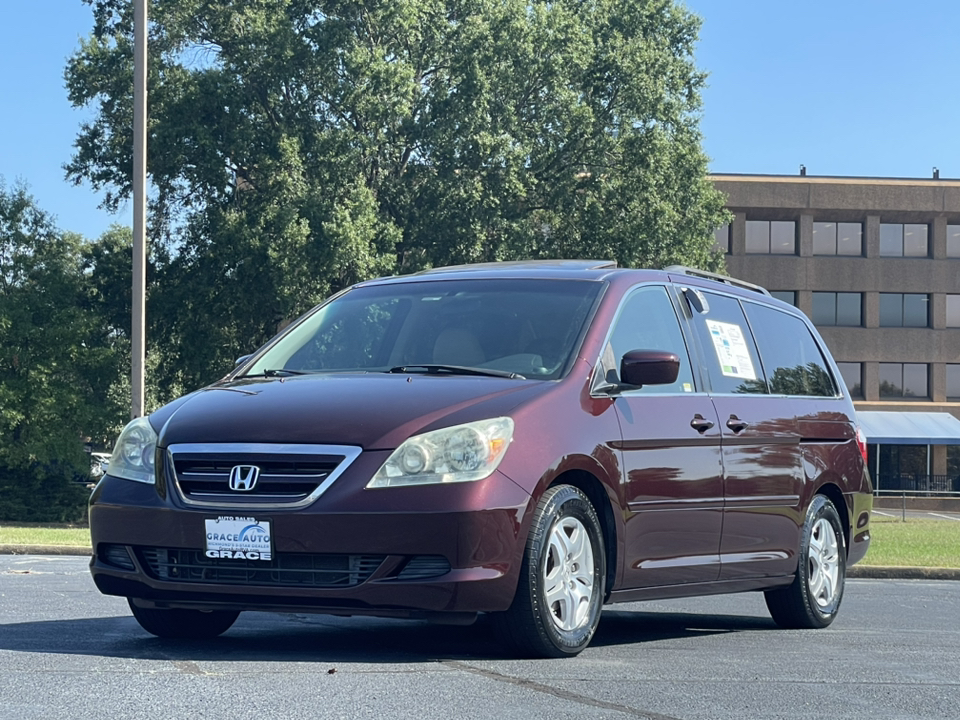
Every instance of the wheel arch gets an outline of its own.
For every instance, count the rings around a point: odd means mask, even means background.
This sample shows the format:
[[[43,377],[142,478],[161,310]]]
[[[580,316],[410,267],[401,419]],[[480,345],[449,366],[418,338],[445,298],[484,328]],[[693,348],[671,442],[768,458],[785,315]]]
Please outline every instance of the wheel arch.
[[[580,490],[590,501],[597,513],[603,534],[606,566],[605,589],[604,602],[608,599],[617,581],[618,567],[618,526],[614,512],[614,501],[610,496],[607,486],[591,473],[585,470],[568,470],[555,477],[548,486],[570,485]]]
[[[815,494],[823,495],[831,501],[839,514],[844,535],[844,542],[845,554],[849,554],[851,524],[849,508],[848,507],[842,491],[838,485],[828,481],[818,487]]]

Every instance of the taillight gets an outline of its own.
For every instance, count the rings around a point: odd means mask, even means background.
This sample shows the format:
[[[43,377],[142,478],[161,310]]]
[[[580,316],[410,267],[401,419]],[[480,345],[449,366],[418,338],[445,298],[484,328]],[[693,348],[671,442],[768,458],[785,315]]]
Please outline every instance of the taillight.
[[[866,464],[868,461],[867,443],[865,436],[858,425],[856,432],[856,440],[861,456]]]

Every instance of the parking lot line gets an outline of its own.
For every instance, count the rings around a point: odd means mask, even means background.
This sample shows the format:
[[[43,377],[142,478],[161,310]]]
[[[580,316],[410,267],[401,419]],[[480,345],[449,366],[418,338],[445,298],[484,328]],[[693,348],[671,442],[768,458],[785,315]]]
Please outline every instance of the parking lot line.
[[[937,517],[945,519],[952,520],[960,522],[960,517],[955,517],[942,514],[931,512],[927,514]]]

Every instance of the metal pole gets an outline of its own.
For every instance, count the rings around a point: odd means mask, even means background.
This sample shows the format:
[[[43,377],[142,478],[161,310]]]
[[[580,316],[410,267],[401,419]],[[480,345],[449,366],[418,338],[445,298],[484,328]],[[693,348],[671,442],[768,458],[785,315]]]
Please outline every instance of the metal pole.
[[[880,454],[879,443],[875,445],[876,451],[875,473],[876,485],[876,493],[879,497],[880,491],[880,486],[879,488],[880,479],[880,475],[879,471],[880,465]]]
[[[147,0],[134,0],[134,109],[133,236],[133,287],[132,306],[131,417],[136,418],[144,415],[145,401],[145,296],[146,274],[146,177],[147,105],[146,101],[147,83]]]

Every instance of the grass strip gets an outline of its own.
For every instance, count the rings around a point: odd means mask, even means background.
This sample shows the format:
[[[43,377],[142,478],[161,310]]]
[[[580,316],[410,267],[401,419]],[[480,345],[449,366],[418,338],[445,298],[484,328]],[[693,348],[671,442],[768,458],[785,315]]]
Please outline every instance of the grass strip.
[[[90,547],[91,543],[89,529],[84,527],[22,527],[11,525],[1,525],[0,530],[0,545],[49,545],[79,547]]]
[[[912,518],[904,522],[897,518],[891,518],[874,515],[871,520],[872,541],[867,555],[861,564],[875,566],[960,568],[960,521]]]

